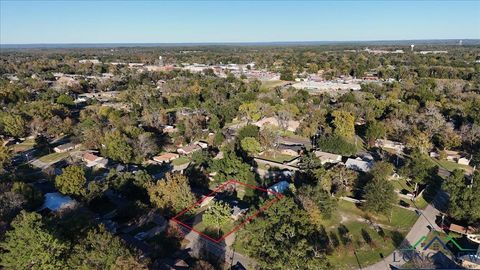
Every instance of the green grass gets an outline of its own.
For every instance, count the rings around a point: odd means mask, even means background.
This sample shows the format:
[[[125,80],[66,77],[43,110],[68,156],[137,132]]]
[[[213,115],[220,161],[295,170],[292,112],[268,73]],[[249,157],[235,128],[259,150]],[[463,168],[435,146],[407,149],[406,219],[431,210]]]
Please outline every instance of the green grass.
[[[435,164],[451,172],[452,171],[456,169],[462,169],[466,171],[471,172],[472,171],[472,167],[467,165],[463,165],[445,160],[439,160],[435,158],[431,158],[431,159],[433,162]]]
[[[233,230],[234,226],[234,224],[233,220],[223,226],[222,225],[220,229],[219,232],[217,228],[206,227],[204,223],[202,222],[199,223],[194,226],[194,229],[203,233],[215,239],[219,239],[219,238]]]
[[[344,224],[349,232],[351,243],[346,245],[342,243],[340,245],[332,254],[328,256],[329,261],[334,265],[333,269],[346,269],[359,268],[358,262],[363,267],[373,264],[381,260],[380,253],[386,256],[395,250],[395,245],[393,240],[391,239],[397,237],[398,239],[404,236],[402,235],[388,230],[384,230],[386,237],[384,238],[377,232],[369,226],[362,222],[354,221],[352,222],[348,222]],[[363,235],[362,230],[372,239],[370,244],[367,243]],[[340,235],[338,230],[329,230],[339,237]],[[356,253],[356,257],[354,252],[354,250]]]
[[[191,161],[190,160],[188,157],[182,157],[184,156],[177,158],[172,161],[172,165],[177,166],[179,166],[187,163]]]
[[[405,178],[401,177],[401,178],[393,180],[391,180],[391,182],[396,190],[401,191],[404,189],[409,191],[410,193],[414,191],[412,190],[415,189],[407,184],[407,180]]]
[[[31,149],[35,146],[35,140],[33,139],[28,139],[22,142],[23,143],[15,144],[10,146],[12,151],[15,153],[22,152]]]
[[[52,153],[41,157],[38,159],[42,162],[47,163],[57,162],[67,157],[70,154],[67,152],[65,153]]]
[[[290,155],[282,154],[277,152],[274,156],[273,152],[267,151],[262,154],[263,155],[258,155],[258,157],[264,159],[280,163],[287,162],[292,160],[296,157]]]

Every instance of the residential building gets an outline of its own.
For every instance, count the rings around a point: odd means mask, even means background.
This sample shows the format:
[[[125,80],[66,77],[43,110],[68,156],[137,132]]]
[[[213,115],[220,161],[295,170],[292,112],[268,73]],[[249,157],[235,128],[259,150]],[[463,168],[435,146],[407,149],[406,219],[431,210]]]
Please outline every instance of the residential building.
[[[281,181],[271,186],[267,189],[270,193],[282,193],[286,192],[289,188],[289,182],[285,181]]]
[[[79,147],[80,147],[81,144],[68,143],[57,146],[53,150],[57,153],[64,153],[75,149]]]
[[[278,117],[266,117],[254,123],[254,125],[259,126],[257,127],[263,128],[268,125],[271,125],[277,127],[282,127],[282,125],[286,125],[283,127],[290,131],[294,132],[299,127],[300,123],[299,121],[293,120],[289,120],[285,123],[283,124],[276,118]]]
[[[101,157],[89,152],[87,152],[82,155],[82,160],[87,163],[86,164],[87,167],[97,167],[104,168],[106,167],[108,163],[108,159]]]
[[[338,163],[342,161],[342,156],[340,155],[330,153],[326,152],[319,151],[315,151],[314,153],[316,157],[320,160],[322,165],[327,163],[331,163],[333,164]]]
[[[175,153],[163,153],[163,154],[153,157],[153,160],[160,163],[167,163],[172,161],[180,157],[179,156],[179,155]]]
[[[346,161],[345,166],[349,169],[357,171],[366,172],[370,171],[373,166],[373,162],[369,161],[371,162],[364,161],[360,159],[354,159],[350,158]]]
[[[193,153],[194,152],[201,150],[202,148],[196,144],[191,144],[184,147],[179,148],[177,149],[177,153],[184,155],[189,155]]]
[[[405,149],[405,145],[402,143],[385,139],[377,139],[375,143],[375,146],[380,147],[378,148],[392,149],[399,153],[404,151],[403,150]]]

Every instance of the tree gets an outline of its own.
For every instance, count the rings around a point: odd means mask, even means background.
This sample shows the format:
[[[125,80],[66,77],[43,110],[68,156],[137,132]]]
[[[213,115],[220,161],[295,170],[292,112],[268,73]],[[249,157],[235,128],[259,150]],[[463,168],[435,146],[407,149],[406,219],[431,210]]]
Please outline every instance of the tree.
[[[380,138],[385,137],[386,133],[385,127],[383,123],[378,121],[372,121],[368,123],[367,124],[367,128],[365,132],[365,136],[367,140],[370,147],[374,146],[375,145],[375,141]]]
[[[11,156],[11,152],[8,147],[4,146],[2,141],[0,141],[0,173],[2,172],[6,164],[8,164]]]
[[[425,132],[417,131],[419,130],[415,129],[411,132],[411,134],[406,137],[406,146],[412,149],[417,149],[421,152],[419,153],[427,154],[430,149],[432,148],[432,144],[430,138]]]
[[[239,113],[244,116],[250,121],[254,121],[255,122],[259,120],[261,118],[262,114],[260,110],[260,103],[256,102],[252,102],[248,103],[245,103],[239,106]]]
[[[480,192],[480,172],[476,171],[472,176],[466,178],[463,170],[455,169],[444,183],[444,187],[450,196],[449,200],[450,202],[448,211],[451,216],[456,219],[465,221],[469,224],[474,224],[480,221],[480,198],[478,195]]]
[[[260,152],[261,150],[261,146],[260,144],[255,138],[251,137],[245,137],[245,138],[241,140],[241,148],[245,151],[250,154],[256,154]]]
[[[251,125],[246,125],[239,130],[237,135],[237,139],[240,141],[247,137],[252,137],[257,138],[259,134],[259,129],[257,126]]]
[[[337,110],[332,112],[332,116],[334,117],[333,123],[335,127],[335,134],[342,136],[346,138],[353,138],[355,135],[355,130],[354,125],[355,119],[351,113],[344,111]]]
[[[429,182],[432,178],[432,176],[436,175],[436,168],[428,156],[419,152],[420,151],[415,151],[410,155],[410,159],[407,160],[405,166],[400,169],[400,174],[406,176],[411,179],[417,184],[425,184]],[[416,186],[415,191],[418,190]]]
[[[4,131],[8,134],[14,137],[21,137],[25,135],[26,131],[26,124],[22,117],[20,115],[5,113],[0,119],[0,121],[3,126]]]
[[[135,148],[136,156],[144,158],[146,158],[150,157],[158,152],[158,148],[155,136],[152,133],[146,132],[139,135],[138,139],[135,143]]]
[[[117,161],[120,161],[124,163],[127,163],[131,161],[133,157],[133,148],[128,144],[126,136],[117,131],[115,131],[106,134],[103,140],[104,147],[101,150],[103,155]]]
[[[357,150],[355,145],[347,141],[344,137],[334,134],[332,135],[326,136],[322,136],[317,139],[317,144],[319,148],[323,151],[324,151],[341,155],[344,155],[349,156],[355,154]]]
[[[195,200],[195,198],[191,190],[189,185],[188,180],[184,175],[178,174],[173,174],[167,173],[164,179],[160,180],[155,183],[151,183],[147,185],[147,191],[150,198],[151,203],[155,206],[167,212],[173,213],[171,212],[177,213],[191,205]]]
[[[220,230],[223,226],[227,225],[230,221],[230,215],[231,210],[230,206],[223,202],[219,201],[214,201],[205,212],[202,217],[202,222],[208,227],[213,227],[217,229],[217,235],[220,236]]]
[[[93,269],[119,269],[121,268],[116,268],[120,262],[117,260],[131,260],[132,255],[120,239],[107,231],[102,224],[98,228],[94,228],[89,230],[85,238],[81,240],[78,244],[73,247],[73,251],[67,263],[70,269],[80,269],[84,270]]]
[[[72,97],[66,94],[62,94],[56,99],[56,103],[64,105],[71,106],[75,105],[74,100]]]
[[[65,269],[65,264],[64,259],[69,247],[46,230],[45,225],[40,215],[36,213],[30,213],[23,211],[14,219],[11,225],[13,229],[6,232],[4,242],[0,243],[0,248],[4,250],[0,254],[0,265],[8,269]]]
[[[387,180],[374,178],[365,185],[364,190],[364,197],[366,201],[364,204],[365,209],[372,212],[377,213],[387,214],[393,208],[392,204],[396,203],[397,197],[392,184]]]
[[[243,248],[245,247],[247,255],[255,259],[259,269],[305,269],[310,270],[325,269],[329,268],[327,260],[324,253],[324,249],[319,241],[315,241],[317,230],[309,221],[308,214],[296,204],[292,198],[284,198],[263,212],[262,215],[246,225],[245,229],[240,232],[237,239],[241,239]]]
[[[67,167],[62,170],[62,174],[58,175],[55,179],[55,185],[61,193],[71,195],[84,196],[88,193],[86,187],[87,181],[84,169],[80,166],[76,165],[72,165]]]
[[[218,182],[224,182],[233,179],[247,183],[251,183],[254,178],[254,174],[250,171],[250,166],[242,161],[232,150],[224,150],[224,158],[211,160],[209,170],[217,173],[214,177]]]
[[[320,227],[325,219],[330,219],[334,211],[337,204],[334,198],[330,196],[329,191],[325,191],[322,186],[318,185],[316,186],[304,186],[300,188],[297,197],[303,207],[308,213],[313,224],[316,224],[320,229]]]

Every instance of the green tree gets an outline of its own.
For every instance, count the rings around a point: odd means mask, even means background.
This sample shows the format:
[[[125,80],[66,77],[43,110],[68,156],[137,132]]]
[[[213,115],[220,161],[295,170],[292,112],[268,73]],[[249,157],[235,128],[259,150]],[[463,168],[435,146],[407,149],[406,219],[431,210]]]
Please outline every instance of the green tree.
[[[466,221],[469,224],[474,224],[480,221],[480,198],[478,195],[480,192],[480,172],[476,171],[471,177],[465,177],[464,171],[459,169],[455,169],[444,183],[444,188],[450,195],[449,201],[450,201],[448,212],[454,219]]]
[[[380,138],[385,137],[386,133],[385,127],[383,123],[378,121],[372,121],[367,123],[367,128],[365,132],[365,136],[368,142],[368,145],[371,147],[375,145],[375,141]]]
[[[2,115],[0,121],[3,126],[4,131],[8,134],[14,137],[23,137],[26,133],[26,124],[24,120],[20,115],[12,114],[7,113],[7,114]]]
[[[220,230],[223,226],[227,225],[230,221],[230,216],[231,208],[226,203],[218,201],[214,201],[205,212],[202,217],[202,222],[208,227],[212,227],[217,229],[217,236],[220,236]]]
[[[261,146],[260,144],[255,138],[251,137],[245,137],[245,138],[241,140],[241,146],[243,150],[250,154],[256,154],[260,152],[261,150]]]
[[[335,134],[342,136],[346,138],[353,138],[355,135],[355,130],[354,125],[355,119],[354,117],[351,113],[344,111],[337,110],[332,112],[332,116],[334,117],[333,123],[335,127]]]
[[[250,167],[247,163],[245,163],[236,155],[234,151],[230,150],[224,150],[224,158],[220,159],[211,160],[209,170],[211,172],[216,172],[216,175],[213,177],[219,182],[224,182],[233,179],[235,179],[242,182],[249,183],[254,179],[254,174],[251,172]]]
[[[254,121],[255,122],[259,120],[261,118],[262,114],[260,110],[260,103],[258,102],[252,102],[248,103],[245,103],[239,106],[239,113],[244,116],[250,121]]]
[[[284,198],[263,212],[262,215],[246,225],[245,229],[240,232],[237,239],[241,239],[242,245],[246,250],[247,255],[256,260],[258,269],[269,269],[273,270],[286,269],[304,269],[308,270],[329,269],[328,263],[323,250],[319,247],[321,243],[316,241],[316,227],[311,224],[307,213],[296,204],[292,198]]]
[[[151,203],[155,206],[168,212],[175,213],[180,211],[186,208],[192,204],[196,200],[190,188],[188,180],[184,175],[178,174],[172,174],[168,173],[165,177],[165,179],[160,180],[155,183],[151,183],[147,185],[147,191],[150,198]]]
[[[8,147],[4,146],[3,145],[3,144],[0,144],[0,172],[2,172],[4,168],[5,165],[8,164],[9,161],[11,156],[11,152]],[[0,143],[2,143],[2,141],[0,141]]]
[[[392,184],[387,180],[374,178],[365,185],[364,190],[364,197],[366,201],[364,204],[365,209],[374,213],[378,213],[387,214],[391,211],[394,203],[396,203],[397,197]]]
[[[74,100],[72,97],[66,94],[62,94],[56,99],[56,103],[64,105],[71,106],[75,105]]]
[[[87,181],[84,169],[80,166],[76,165],[72,165],[67,167],[62,170],[62,174],[58,175],[55,179],[55,185],[61,193],[71,195],[84,196],[88,193],[86,187]]]
[[[96,269],[114,269],[119,258],[123,259],[132,257],[130,252],[119,238],[107,231],[103,225],[96,228],[89,230],[85,238],[80,241],[73,249],[72,254],[67,262],[70,269],[79,269],[83,270]]]
[[[106,134],[103,140],[104,147],[101,150],[103,155],[117,161],[120,161],[124,163],[128,163],[132,160],[134,151],[132,147],[128,144],[126,136],[117,131],[115,131]]]
[[[65,269],[65,256],[68,251],[68,246],[46,230],[45,225],[40,215],[36,213],[29,213],[22,210],[19,215],[11,223],[12,229],[6,232],[4,241],[0,243],[0,247],[2,251],[0,254],[0,265],[7,269]]]

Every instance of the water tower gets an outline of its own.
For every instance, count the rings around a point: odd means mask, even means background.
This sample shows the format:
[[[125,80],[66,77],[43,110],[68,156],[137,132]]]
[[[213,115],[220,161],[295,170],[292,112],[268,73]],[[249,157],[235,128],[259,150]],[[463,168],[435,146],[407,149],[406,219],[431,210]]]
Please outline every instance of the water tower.
[[[411,47],[411,51],[413,51],[414,50],[414,46],[416,45],[412,44],[409,46]]]
[[[159,56],[158,61],[158,65],[160,66],[164,66],[163,57],[161,56]]]

